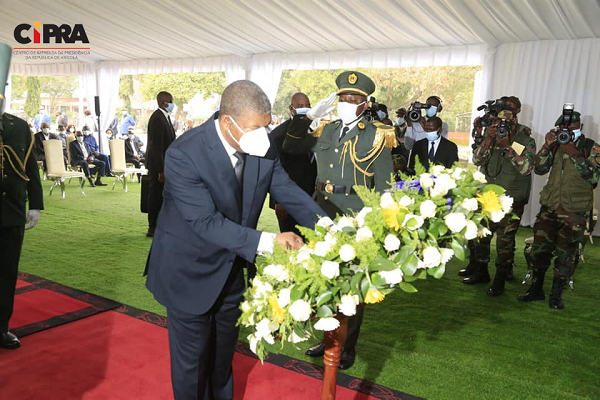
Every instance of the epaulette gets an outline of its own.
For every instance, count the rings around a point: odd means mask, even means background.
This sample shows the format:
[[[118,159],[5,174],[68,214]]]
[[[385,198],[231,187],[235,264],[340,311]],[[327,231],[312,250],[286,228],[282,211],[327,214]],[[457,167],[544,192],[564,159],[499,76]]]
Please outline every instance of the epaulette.
[[[379,148],[382,144],[390,149],[394,148],[398,146],[398,142],[396,137],[395,130],[393,126],[389,126],[384,124],[379,121],[374,121],[373,124],[377,128],[373,144],[373,148]]]
[[[311,133],[311,137],[312,136],[317,138],[321,136],[325,125],[339,121],[340,120],[326,121],[321,120],[318,127]]]

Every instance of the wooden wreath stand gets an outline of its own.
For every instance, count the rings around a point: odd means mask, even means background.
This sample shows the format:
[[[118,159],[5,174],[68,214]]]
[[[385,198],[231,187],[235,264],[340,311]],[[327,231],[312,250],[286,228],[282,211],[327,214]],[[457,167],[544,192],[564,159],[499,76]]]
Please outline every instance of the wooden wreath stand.
[[[337,370],[339,366],[342,351],[342,347],[345,342],[347,333],[348,317],[341,314],[335,317],[340,321],[340,326],[336,329],[332,331],[326,331],[324,335],[325,352],[323,357],[324,369],[323,381],[320,400],[335,400],[336,396],[336,392]]]

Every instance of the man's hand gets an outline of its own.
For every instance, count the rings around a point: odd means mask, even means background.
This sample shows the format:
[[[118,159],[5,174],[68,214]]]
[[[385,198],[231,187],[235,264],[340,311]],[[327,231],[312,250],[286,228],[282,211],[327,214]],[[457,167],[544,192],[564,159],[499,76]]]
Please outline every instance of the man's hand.
[[[27,230],[31,229],[35,227],[39,221],[40,217],[40,210],[34,209],[33,209],[28,210],[28,211],[26,223],[27,224],[24,229]]]
[[[333,92],[325,99],[319,101],[316,106],[313,107],[308,111],[306,115],[308,119],[313,120],[318,119],[316,118],[321,118],[328,114],[334,110],[333,104],[337,97],[337,93]]]
[[[551,147],[556,141],[557,137],[556,133],[556,129],[551,129],[545,136],[545,144],[547,147]]]
[[[90,164],[92,164],[94,160],[94,158],[90,156],[87,158],[87,162]]]
[[[570,157],[575,158],[579,156],[579,152],[576,147],[574,143],[575,142],[569,141],[569,143],[561,145],[561,147],[562,151],[570,156]]]
[[[97,156],[100,154],[98,153],[100,152],[96,151],[91,152],[95,155],[93,156]]]
[[[482,135],[483,128],[480,126],[478,126],[478,121],[479,121],[481,117],[479,116],[477,117],[476,117],[473,123],[473,128],[475,133],[475,137],[481,137]]]
[[[158,176],[158,181],[160,182],[164,182],[165,178],[164,173],[159,173]]]
[[[498,135],[496,135],[496,144],[498,147],[502,147],[506,148],[510,147],[511,143],[510,144],[510,139],[508,134],[506,134],[506,135],[502,137]]]
[[[303,239],[299,236],[292,232],[285,232],[276,235],[276,242],[283,246],[287,248],[296,250],[300,248],[304,244]]]
[[[281,204],[275,204],[275,208],[276,216],[280,219],[287,219],[289,216],[288,212],[287,212]]]

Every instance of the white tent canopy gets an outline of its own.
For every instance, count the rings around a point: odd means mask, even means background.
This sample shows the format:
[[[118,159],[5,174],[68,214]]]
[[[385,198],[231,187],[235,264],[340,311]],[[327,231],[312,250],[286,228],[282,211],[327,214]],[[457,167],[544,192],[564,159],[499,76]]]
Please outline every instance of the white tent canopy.
[[[474,108],[486,99],[509,95],[519,96],[524,106],[519,120],[532,128],[539,149],[544,135],[560,113],[563,102],[573,102],[584,117],[584,134],[598,141],[600,115],[600,81],[597,70],[600,56],[600,2],[596,0],[509,0],[329,1],[307,0],[298,1],[230,0],[169,3],[137,0],[104,2],[57,0],[25,0],[3,5],[0,17],[0,41],[16,47],[27,47],[16,42],[12,32],[19,23],[33,24],[35,20],[56,25],[82,23],[89,39],[90,54],[80,56],[77,62],[54,63],[50,64],[14,55],[11,73],[27,75],[81,75],[89,109],[94,95],[100,96],[101,128],[107,127],[117,107],[120,74],[225,71],[228,82],[247,77],[261,85],[271,100],[275,99],[282,69],[371,68],[388,68],[447,65],[485,65],[476,81]],[[538,209],[539,192],[546,178],[535,176],[531,201],[522,221],[525,225],[532,224]]]

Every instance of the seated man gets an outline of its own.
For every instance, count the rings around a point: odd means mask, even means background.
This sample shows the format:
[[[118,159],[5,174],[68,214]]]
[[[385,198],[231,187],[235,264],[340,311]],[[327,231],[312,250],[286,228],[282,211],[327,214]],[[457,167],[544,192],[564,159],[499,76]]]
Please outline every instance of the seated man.
[[[34,139],[35,157],[37,161],[43,161],[43,168],[46,172],[45,154],[43,145],[43,141],[47,140],[56,139],[60,139],[56,135],[50,132],[50,127],[48,123],[45,122],[41,124],[41,131],[34,134]]]
[[[76,141],[72,141],[69,146],[69,150],[71,157],[71,165],[74,167],[81,167],[88,180],[91,187],[98,186],[105,186],[107,185],[101,182],[101,178],[104,174],[106,169],[106,165],[102,160],[95,159],[91,149],[88,143],[84,142],[84,134],[80,131],[76,131]],[[89,164],[92,164],[96,166],[98,170],[97,177],[95,183],[92,179],[92,175],[90,171]]]
[[[106,167],[105,172],[102,176],[112,176],[111,171],[110,159],[109,159],[108,155],[99,152],[99,147],[97,142],[88,126],[87,125],[83,127],[84,142],[89,145],[93,156],[99,160],[105,163]]]
[[[140,168],[140,164],[145,162],[144,153],[140,151],[138,146],[135,140],[135,136],[132,132],[128,132],[128,137],[125,141],[125,154],[126,162],[134,164],[135,168]]]
[[[140,149],[144,146],[144,142],[134,133],[134,129],[135,128],[131,127],[128,130],[127,137],[125,137],[125,139],[129,139],[129,135],[133,135],[133,140],[135,144],[137,151],[142,154],[142,158],[143,157],[145,156],[145,152],[144,152]]]
[[[410,173],[414,173],[416,156],[418,156],[421,164],[429,171],[430,163],[442,165],[447,168],[451,168],[454,163],[459,161],[457,145],[441,135],[442,129],[442,120],[437,117],[433,117],[421,123],[426,134],[426,138],[416,141],[412,149],[409,165],[409,169]]]

